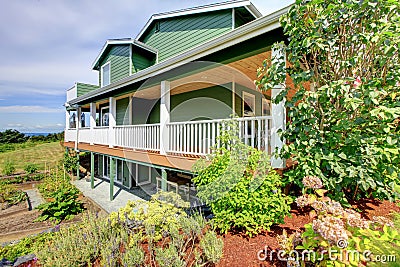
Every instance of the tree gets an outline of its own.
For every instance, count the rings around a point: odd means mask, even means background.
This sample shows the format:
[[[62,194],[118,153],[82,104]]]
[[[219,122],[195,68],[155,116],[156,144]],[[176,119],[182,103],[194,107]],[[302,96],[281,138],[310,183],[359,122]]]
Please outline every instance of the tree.
[[[287,64],[275,58],[265,61],[263,67],[258,70],[259,78],[257,85],[265,91],[277,85],[282,85],[286,88],[274,101],[279,102],[294,89],[294,95],[286,100],[289,120],[286,129],[281,135],[288,142],[281,151],[281,156],[293,159],[296,164],[292,170],[286,173],[287,183],[293,182],[301,187],[301,179],[307,175],[315,175],[322,178],[333,197],[339,199],[371,196],[391,199],[398,194],[400,170],[399,148],[400,86],[400,3],[396,0],[298,0],[281,19],[281,24],[288,39],[285,48]],[[286,86],[284,73],[288,73],[293,83],[294,88]]]
[[[9,129],[8,129],[3,132],[0,132],[0,142],[1,144],[18,143],[22,143],[26,141],[27,139],[27,138],[24,134],[19,132],[20,131]]]

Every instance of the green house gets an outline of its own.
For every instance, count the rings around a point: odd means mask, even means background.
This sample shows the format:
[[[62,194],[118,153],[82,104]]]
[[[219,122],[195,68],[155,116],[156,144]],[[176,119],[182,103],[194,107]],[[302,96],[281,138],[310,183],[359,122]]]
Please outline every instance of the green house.
[[[162,190],[175,191],[192,203],[196,201],[195,189],[191,181],[191,168],[197,159],[210,153],[212,147],[219,144],[217,139],[224,121],[234,116],[240,127],[239,135],[243,142],[269,153],[283,145],[276,132],[285,125],[285,112],[282,104],[273,104],[269,100],[283,88],[274,88],[267,93],[257,90],[254,82],[257,78],[257,68],[263,64],[263,60],[272,57],[272,44],[285,39],[279,23],[279,17],[287,11],[287,7],[264,17],[250,1],[231,1],[152,15],[135,38],[116,39],[106,40],[91,69],[98,71],[99,76],[98,85],[77,83],[67,91],[65,144],[68,148],[90,152],[92,158],[91,175],[128,189],[139,187],[149,194]],[[270,163],[276,168],[285,168],[285,161],[273,157]]]

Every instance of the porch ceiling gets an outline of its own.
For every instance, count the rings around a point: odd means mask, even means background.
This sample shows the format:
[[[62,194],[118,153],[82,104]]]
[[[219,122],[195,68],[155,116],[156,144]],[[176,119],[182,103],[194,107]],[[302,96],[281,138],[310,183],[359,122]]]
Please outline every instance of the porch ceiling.
[[[225,65],[221,64],[216,64],[210,67],[209,69],[176,79],[171,81],[171,95],[181,94],[186,92],[193,91],[219,85],[228,84],[234,82],[248,88],[256,90],[254,82],[257,78],[257,69],[262,66],[264,60],[272,54],[269,50],[252,56],[229,63]],[[141,89],[134,94],[135,97],[147,99],[156,99],[160,97],[160,85],[157,85]]]

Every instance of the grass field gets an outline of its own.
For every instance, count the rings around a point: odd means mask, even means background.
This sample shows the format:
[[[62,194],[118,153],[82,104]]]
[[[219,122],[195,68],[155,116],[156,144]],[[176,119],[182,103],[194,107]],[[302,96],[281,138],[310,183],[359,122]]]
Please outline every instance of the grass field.
[[[40,170],[44,170],[46,165],[47,169],[50,167],[54,167],[63,156],[64,150],[59,142],[54,142],[50,143],[39,143],[25,148],[21,148],[14,151],[0,153],[0,174],[3,170],[4,162],[8,160],[12,161],[15,164],[16,172],[24,171],[23,170],[27,163],[33,163],[37,164]]]

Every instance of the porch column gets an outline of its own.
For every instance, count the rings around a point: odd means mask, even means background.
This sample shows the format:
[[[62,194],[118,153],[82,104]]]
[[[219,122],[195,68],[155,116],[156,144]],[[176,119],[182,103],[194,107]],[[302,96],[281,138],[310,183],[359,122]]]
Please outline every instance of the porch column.
[[[278,133],[279,130],[285,130],[286,119],[285,100],[283,100],[277,104],[272,101],[271,111],[272,113],[272,118],[271,141],[271,150],[272,154],[271,161],[271,166],[274,168],[286,168],[286,163],[285,159],[282,159],[274,155],[277,148],[279,152],[283,146],[286,140],[281,140]],[[282,62],[282,61],[286,62],[286,56],[282,47],[278,48],[272,48],[272,60],[274,60]],[[284,85],[279,85],[272,88],[271,92],[271,96],[272,100],[274,100],[279,93],[284,89]]]
[[[90,170],[91,178],[91,188],[94,189],[94,164],[95,166],[94,154],[95,153],[91,152],[91,172]]]
[[[93,135],[94,126],[95,127],[96,125],[96,103],[90,103],[90,130]],[[94,144],[93,139],[92,137],[90,140],[90,145],[92,145]]]
[[[161,185],[161,189],[166,192],[167,190],[167,173],[165,169],[161,169],[162,175]]]
[[[76,134],[75,146],[75,150],[78,150],[79,136],[79,129],[81,125],[80,119],[81,113],[81,109],[79,106],[76,111],[76,120],[75,124]]]
[[[163,81],[162,80],[161,85],[160,110],[160,154],[162,155],[166,155],[169,148],[169,134],[168,130],[167,125],[170,121],[170,82],[168,81]]]
[[[76,150],[77,164],[76,168],[77,168],[76,172],[77,176],[77,180],[81,179],[80,178],[80,159],[79,150]]]
[[[65,117],[65,129],[66,131],[70,129],[69,125],[70,121],[70,113],[66,108]]]
[[[114,129],[116,125],[116,100],[114,97],[110,97],[109,100],[109,146],[110,148],[114,147],[115,143],[115,129]]]
[[[114,183],[116,172],[116,161],[115,159],[111,157],[110,160],[110,201],[113,201],[114,199]]]

